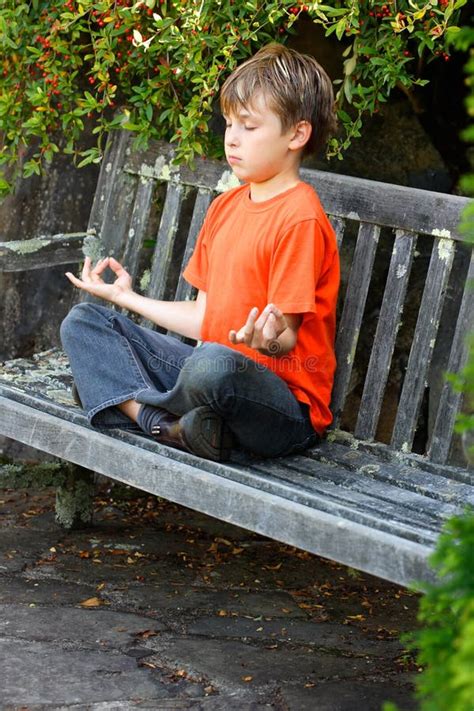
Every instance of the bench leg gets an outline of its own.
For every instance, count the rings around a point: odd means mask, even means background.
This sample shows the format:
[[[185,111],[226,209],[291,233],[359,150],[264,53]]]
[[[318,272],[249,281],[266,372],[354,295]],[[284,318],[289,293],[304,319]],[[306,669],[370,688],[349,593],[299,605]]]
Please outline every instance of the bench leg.
[[[56,522],[67,529],[78,528],[84,527],[90,524],[92,520],[92,509],[94,490],[94,473],[89,470],[77,465],[68,465],[68,471],[64,481],[56,490]]]

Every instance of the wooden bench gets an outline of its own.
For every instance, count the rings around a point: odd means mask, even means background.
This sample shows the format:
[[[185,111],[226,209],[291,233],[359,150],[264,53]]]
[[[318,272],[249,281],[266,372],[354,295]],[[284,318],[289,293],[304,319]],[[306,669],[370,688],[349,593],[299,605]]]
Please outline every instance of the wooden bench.
[[[71,381],[66,358],[58,349],[5,363],[0,372],[1,433],[71,463],[53,477],[46,473],[44,483],[59,483],[57,518],[66,525],[90,521],[91,470],[199,511],[400,584],[432,577],[427,561],[444,520],[474,501],[474,479],[453,448],[453,424],[462,399],[443,378],[444,370],[458,372],[466,360],[465,336],[472,326],[473,296],[466,283],[474,275],[472,257],[456,230],[465,198],[304,169],[302,178],[315,187],[334,226],[341,250],[342,274],[337,342],[338,368],[332,403],[334,423],[325,441],[302,455],[263,461],[237,450],[228,464],[217,464],[159,444],[148,438],[120,431],[104,434],[90,428],[81,410],[71,401]],[[172,147],[156,143],[144,152],[132,151],[129,133],[116,133],[107,144],[87,232],[0,245],[0,268],[11,272],[82,261],[83,253],[112,254],[125,263],[144,293],[156,299],[192,299],[194,290],[180,277],[213,194],[235,185],[235,178],[224,164],[198,160],[195,171],[171,164]],[[15,470],[10,467],[1,484],[10,484]]]

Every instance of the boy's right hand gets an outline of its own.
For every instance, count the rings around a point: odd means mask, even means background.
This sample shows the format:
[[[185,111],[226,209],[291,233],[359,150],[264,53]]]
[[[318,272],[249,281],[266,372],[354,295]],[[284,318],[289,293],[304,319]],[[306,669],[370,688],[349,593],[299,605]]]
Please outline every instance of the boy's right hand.
[[[89,257],[86,256],[80,279],[68,271],[66,275],[73,285],[95,296],[119,305],[121,296],[128,292],[132,292],[132,278],[119,262],[112,257],[107,257],[100,260],[93,268]],[[102,278],[102,274],[108,267],[115,273],[116,277],[115,281],[111,284],[106,283]]]

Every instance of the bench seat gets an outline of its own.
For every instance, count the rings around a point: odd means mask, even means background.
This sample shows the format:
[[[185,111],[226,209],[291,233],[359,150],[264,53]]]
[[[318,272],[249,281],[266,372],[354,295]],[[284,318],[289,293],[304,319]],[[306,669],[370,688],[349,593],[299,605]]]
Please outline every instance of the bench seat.
[[[327,439],[301,455],[272,459],[262,459],[235,450],[229,463],[215,463],[159,444],[150,438],[118,430],[102,433],[90,427],[84,415],[71,398],[71,378],[66,356],[59,350],[53,349],[28,359],[7,361],[0,370],[0,405],[4,422],[4,434],[31,446],[143,490],[242,527],[404,585],[433,577],[427,562],[443,523],[449,516],[461,513],[467,503],[474,504],[474,485],[468,472],[456,467],[436,464],[419,455],[395,452],[382,444],[369,444],[343,432],[331,431]]]

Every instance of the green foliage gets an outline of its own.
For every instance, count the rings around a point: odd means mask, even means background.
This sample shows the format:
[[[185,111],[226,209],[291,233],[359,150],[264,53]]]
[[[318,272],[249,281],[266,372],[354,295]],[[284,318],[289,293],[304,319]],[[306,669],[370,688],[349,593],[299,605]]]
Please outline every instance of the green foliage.
[[[436,584],[419,586],[426,592],[420,603],[418,618],[423,628],[411,636],[410,646],[418,651],[417,661],[424,669],[417,679],[417,693],[420,703],[420,711],[473,711],[474,705],[474,511],[470,508],[464,515],[450,519],[446,524],[431,560],[438,577]],[[474,433],[474,418],[472,414],[474,399],[474,334],[470,334],[470,352],[467,365],[460,375],[449,377],[455,386],[464,392],[468,413],[458,416],[456,430],[465,435]],[[463,27],[452,40],[458,49],[465,51],[469,49],[470,55],[464,68],[467,75],[466,84],[471,88],[466,102],[469,117],[474,115],[474,27]],[[461,228],[467,242],[474,246],[474,211],[472,203],[463,213]],[[463,181],[465,191],[474,195],[474,174],[470,173]],[[468,130],[463,133],[464,140],[474,143],[474,125],[472,121]],[[384,704],[384,711],[398,711],[393,704]]]
[[[419,649],[418,662],[426,668],[418,678],[417,689],[422,711],[472,711],[474,696],[474,577],[474,512],[469,512],[464,516],[451,519],[447,524],[432,558],[432,563],[438,571],[440,582],[426,587],[426,595],[420,600],[419,619],[424,626],[415,636],[415,645]]]
[[[79,166],[100,161],[106,132],[122,127],[135,132],[137,146],[145,146],[151,137],[177,141],[177,159],[190,161],[196,155],[219,156],[220,144],[208,127],[220,83],[238,63],[270,40],[286,41],[299,15],[305,14],[344,44],[344,66],[337,99],[343,134],[331,140],[328,154],[340,156],[354,137],[360,136],[363,114],[374,113],[396,85],[409,93],[415,86],[427,83],[420,75],[420,67],[438,55],[448,60],[448,41],[459,31],[456,22],[465,0],[403,0],[385,4],[369,1],[341,0],[330,5],[294,0],[69,0],[19,2],[15,0],[0,1],[0,129],[4,135],[0,160],[4,172],[0,179],[0,193],[9,191],[20,156],[30,149],[29,160],[23,165],[23,177],[35,174],[60,151],[72,154]],[[98,140],[95,147],[79,152],[77,145],[88,120]],[[64,135],[65,145],[57,143],[59,134]]]
[[[34,174],[60,150],[73,155],[78,166],[100,161],[105,137],[109,130],[124,127],[136,133],[136,146],[145,146],[151,137],[176,141],[178,159],[190,161],[196,155],[219,156],[220,142],[208,128],[219,86],[238,63],[270,40],[286,41],[300,15],[305,15],[324,28],[326,36],[334,35],[344,45],[343,77],[338,79],[337,102],[342,132],[328,144],[328,156],[341,156],[354,137],[360,136],[363,115],[376,112],[395,86],[409,94],[428,80],[421,78],[424,66],[438,56],[448,61],[448,42],[458,34],[457,19],[466,0],[390,0],[386,2],[340,0],[329,5],[299,0],[39,0],[2,0],[0,7],[0,129],[3,133],[1,192],[8,191],[7,171],[12,183],[19,155],[31,150],[22,171],[25,177]],[[97,136],[97,146],[81,152],[76,146],[88,120]],[[60,133],[65,137],[65,145],[57,143]]]

